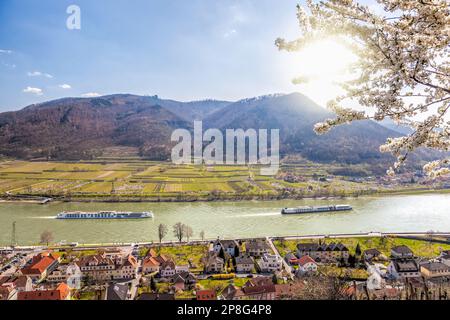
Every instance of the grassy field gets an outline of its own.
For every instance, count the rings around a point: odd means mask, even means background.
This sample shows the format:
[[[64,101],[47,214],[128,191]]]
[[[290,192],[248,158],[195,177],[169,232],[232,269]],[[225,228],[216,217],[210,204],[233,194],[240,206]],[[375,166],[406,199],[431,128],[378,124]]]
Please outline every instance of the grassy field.
[[[415,255],[427,258],[431,258],[436,256],[443,250],[450,250],[450,245],[448,244],[433,243],[423,240],[416,240],[393,237],[382,238],[380,237],[369,237],[365,238],[350,238],[328,239],[321,239],[322,243],[341,242],[349,248],[350,254],[354,254],[357,244],[359,244],[362,252],[367,249],[375,248],[382,252],[386,257],[390,257],[390,251],[392,247],[400,245],[406,245],[413,251]],[[289,252],[295,252],[297,243],[311,242],[313,240],[300,240],[302,241],[289,240],[281,241],[277,240],[273,242],[282,256]]]
[[[69,200],[92,200],[127,201],[140,200],[163,201],[249,199],[255,198],[268,199],[284,197],[315,197],[359,195],[387,191],[396,191],[391,188],[385,190],[374,182],[353,182],[343,177],[336,177],[323,181],[318,180],[322,176],[330,176],[330,172],[338,168],[334,165],[319,165],[305,160],[294,164],[283,164],[278,177],[260,175],[260,168],[256,166],[240,166],[174,165],[168,162],[158,162],[135,159],[103,159],[74,162],[50,162],[4,161],[0,162],[0,196],[17,195],[47,196]],[[282,174],[292,174],[300,178],[294,182],[288,182],[281,178]],[[412,191],[419,188],[415,185],[411,185]]]
[[[199,272],[203,270],[204,266],[202,259],[207,251],[207,247],[200,245],[191,245],[187,246],[182,246],[158,247],[155,249],[157,253],[166,255],[168,257],[172,258],[177,265],[187,265],[191,262],[191,272]]]

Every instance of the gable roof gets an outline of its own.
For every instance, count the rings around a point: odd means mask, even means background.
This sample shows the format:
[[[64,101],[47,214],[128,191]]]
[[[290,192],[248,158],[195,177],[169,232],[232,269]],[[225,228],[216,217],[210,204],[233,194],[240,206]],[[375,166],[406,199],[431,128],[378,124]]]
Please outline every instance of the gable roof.
[[[34,261],[31,265],[22,269],[21,270],[22,274],[24,275],[31,274],[35,274],[39,273],[40,274],[44,273],[47,269],[55,263],[58,261],[53,258],[54,257],[48,256],[43,256],[45,257],[40,257],[36,259],[33,259]]]
[[[254,259],[252,257],[245,255],[243,255],[235,258],[236,264],[252,264],[254,263]]]
[[[245,243],[245,245],[246,251],[253,250],[268,250],[269,248],[268,244],[265,241],[257,239],[258,240],[250,240]]]
[[[129,290],[128,284],[123,284],[117,283],[108,286],[106,297],[106,300],[110,300],[121,301],[126,300],[126,299],[128,295],[128,288]]]
[[[301,266],[303,266],[307,264],[307,263],[311,263],[316,264],[315,260],[310,257],[311,256],[305,255],[298,259],[298,264]]]
[[[148,257],[142,262],[143,267],[156,267],[160,266],[160,262],[156,259],[153,257]]]
[[[64,283],[60,283],[55,290],[45,290],[29,291],[19,292],[17,300],[65,300],[68,296],[70,292],[69,287]]]
[[[175,263],[171,260],[166,260],[168,261],[164,261],[161,265],[161,269],[165,269],[169,268],[171,269],[175,269]]]
[[[431,262],[421,265],[421,267],[430,271],[433,272],[439,271],[444,272],[448,272],[450,271],[450,267],[443,263],[439,262]]]
[[[405,245],[401,245],[399,246],[395,246],[391,248],[391,251],[395,252],[395,253],[404,255],[405,254],[413,254],[412,250],[407,246]]]
[[[372,249],[368,249],[364,251],[364,254],[372,255],[376,256],[381,255],[381,253],[378,249],[374,248],[370,248]]]

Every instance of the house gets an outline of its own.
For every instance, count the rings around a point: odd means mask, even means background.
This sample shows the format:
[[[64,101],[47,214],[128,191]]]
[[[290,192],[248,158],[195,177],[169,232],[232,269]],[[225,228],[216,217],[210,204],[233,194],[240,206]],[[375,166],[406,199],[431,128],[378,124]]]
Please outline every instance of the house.
[[[215,290],[198,290],[196,293],[196,299],[200,301],[217,300],[217,296]]]
[[[316,262],[333,263],[339,262],[340,260],[347,261],[349,256],[349,250],[344,244],[340,243],[321,244],[315,243],[299,243],[297,246],[297,256],[300,257],[307,255],[313,258]]]
[[[242,255],[240,256],[235,258],[236,266],[235,270],[236,270],[237,273],[250,273],[253,271],[254,267],[254,260],[251,256],[247,255]]]
[[[239,255],[239,244],[234,240],[221,240],[217,239],[213,244],[213,249],[214,253],[219,254],[221,250],[221,249],[230,256],[234,257]]]
[[[270,254],[265,253],[258,261],[258,266],[260,271],[263,272],[268,272],[270,273],[280,271],[282,270],[282,263],[283,265],[282,259],[278,255]]]
[[[257,277],[249,279],[244,285],[243,287],[248,287],[261,286],[268,285],[272,283],[272,277],[264,276],[257,276]]]
[[[440,261],[448,266],[450,266],[450,254],[443,254],[442,256],[441,254]]]
[[[393,259],[387,269],[388,274],[391,278],[396,279],[401,279],[419,277],[420,273],[419,267],[417,263],[414,259]]]
[[[116,279],[134,279],[136,276],[138,269],[138,263],[135,257],[131,255],[128,255],[121,265],[117,267],[116,272]]]
[[[79,289],[82,281],[83,275],[79,266],[75,263],[72,263],[68,265],[61,265],[59,266],[47,276],[46,281],[52,283],[56,283],[65,282],[70,288],[75,289]]]
[[[108,285],[106,292],[105,299],[106,300],[120,301],[131,300],[131,295],[130,288],[129,284],[125,283],[116,283],[114,284]]]
[[[171,260],[169,260],[164,262],[163,262],[160,267],[160,271],[159,272],[161,277],[166,278],[168,278],[174,276],[176,273],[176,267],[175,263]]]
[[[246,297],[242,289],[238,287],[234,286],[234,284],[229,284],[228,286],[223,289],[219,297],[219,300],[240,300]]]
[[[380,251],[374,248],[369,249],[365,250],[363,256],[365,260],[370,260],[379,258],[382,254]]]
[[[255,300],[275,300],[276,296],[276,289],[275,284],[271,283],[266,285],[252,286],[244,286],[242,289],[244,295],[243,295],[246,299]]]
[[[173,283],[176,289],[180,290],[184,290],[189,289],[195,285],[196,281],[196,277],[192,274],[188,272],[182,272],[174,275],[171,280],[171,283]]]
[[[224,289],[221,294],[221,299],[230,300],[274,300],[276,296],[276,290],[275,286],[272,281],[271,277],[265,277],[261,276],[249,280],[241,289],[231,284]]]
[[[18,296],[18,300],[70,300],[70,289],[65,283],[61,283],[55,289],[47,290],[43,290],[27,291],[19,292]]]
[[[313,258],[310,258],[312,257],[305,255],[307,256],[302,256],[302,257],[298,259],[298,263],[299,269],[298,269],[301,274],[312,273],[318,272],[317,271],[317,265]]]
[[[77,263],[84,277],[91,278],[96,281],[104,281],[126,279],[132,279],[136,276],[138,265],[136,258],[131,255],[125,256],[127,257],[117,256],[109,257],[104,254],[99,254],[95,255],[90,255],[83,258],[79,261]]]
[[[392,258],[399,259],[404,259],[413,258],[414,256],[414,255],[410,248],[405,245],[399,245],[401,246],[396,246],[391,248],[391,254]]]
[[[275,287],[275,299],[283,300],[284,299],[291,300],[294,295],[298,293],[298,285],[293,287],[292,283],[288,283],[290,284],[276,284]]]
[[[298,264],[298,260],[297,255],[296,257],[293,253],[289,252],[291,253],[287,253],[284,258],[286,262],[290,265],[296,265]]]
[[[32,281],[30,277],[26,276],[4,276],[0,278],[0,301],[5,300],[17,300],[18,293],[24,291],[32,291]]]
[[[269,253],[270,249],[268,244],[263,240],[257,239],[255,240],[250,240],[245,243],[245,247],[246,253],[247,254],[253,257],[260,257],[267,253]]]
[[[32,258],[31,263],[20,270],[21,274],[28,276],[34,281],[38,282],[44,280],[47,276],[49,274],[59,265],[59,257],[51,253],[46,252],[37,255]]]
[[[142,272],[145,274],[153,273],[155,272],[159,272],[159,271],[161,264],[169,260],[166,256],[162,254],[158,255],[154,249],[152,249],[154,248],[150,249],[148,254],[144,260],[142,264]]]
[[[211,254],[213,255],[209,255],[206,259],[205,266],[205,272],[208,273],[221,273],[225,270],[224,260],[216,255],[217,254]]]
[[[439,277],[450,276],[450,266],[447,265],[441,262],[431,262],[423,264],[420,266],[420,270],[422,274],[425,278],[430,278]]]
[[[175,267],[175,271],[177,274],[181,273],[185,273],[185,272],[189,273],[189,265],[176,265]]]
[[[1,286],[0,287],[0,301],[17,300],[17,296],[18,292],[17,291],[13,286],[7,285],[3,285]]]

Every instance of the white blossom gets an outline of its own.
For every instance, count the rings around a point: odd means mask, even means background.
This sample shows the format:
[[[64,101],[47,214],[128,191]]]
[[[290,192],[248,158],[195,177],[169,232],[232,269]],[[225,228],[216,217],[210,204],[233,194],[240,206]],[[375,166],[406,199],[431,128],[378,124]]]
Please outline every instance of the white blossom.
[[[329,38],[336,38],[352,50],[359,60],[351,68],[356,78],[340,84],[345,91],[345,95],[334,99],[328,105],[336,114],[336,119],[328,119],[313,128],[320,134],[325,133],[335,126],[358,120],[369,119],[380,121],[389,117],[398,124],[412,127],[414,130],[409,136],[390,139],[379,149],[383,152],[391,152],[397,159],[393,167],[388,170],[388,174],[393,174],[404,162],[410,153],[420,147],[425,147],[445,151],[450,151],[450,123],[448,119],[448,111],[450,107],[450,11],[449,0],[376,0],[385,12],[384,16],[371,11],[369,7],[352,0],[326,0],[315,3],[311,0],[307,0],[307,9],[298,7],[297,16],[300,25],[301,37],[293,41],[277,39],[276,44],[280,50],[297,51],[314,41]],[[430,178],[449,173],[449,159],[430,163],[423,168]],[[372,111],[367,113],[345,107],[347,100],[353,100]],[[296,82],[303,82],[308,79],[300,76]]]

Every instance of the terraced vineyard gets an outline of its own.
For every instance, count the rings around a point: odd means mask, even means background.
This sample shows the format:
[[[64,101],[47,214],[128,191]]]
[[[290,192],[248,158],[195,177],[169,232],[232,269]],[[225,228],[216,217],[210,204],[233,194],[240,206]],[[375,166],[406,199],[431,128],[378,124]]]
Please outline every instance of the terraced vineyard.
[[[197,165],[174,165],[168,162],[155,162],[132,158],[119,159],[113,158],[103,158],[98,160],[74,162],[42,162],[8,161],[0,162],[0,194],[3,198],[14,196],[47,196],[71,200],[75,199],[80,200],[139,201],[143,200],[160,201],[173,201],[259,199],[274,199],[282,197],[327,196],[341,196],[374,192],[379,187],[374,184],[350,182],[338,177],[330,177],[327,171],[335,169],[304,161],[299,163],[283,165],[280,172],[292,174],[302,178],[298,181],[289,182],[279,177],[261,176],[259,167],[216,165],[218,166]],[[319,176],[327,176],[328,179],[320,181]]]

